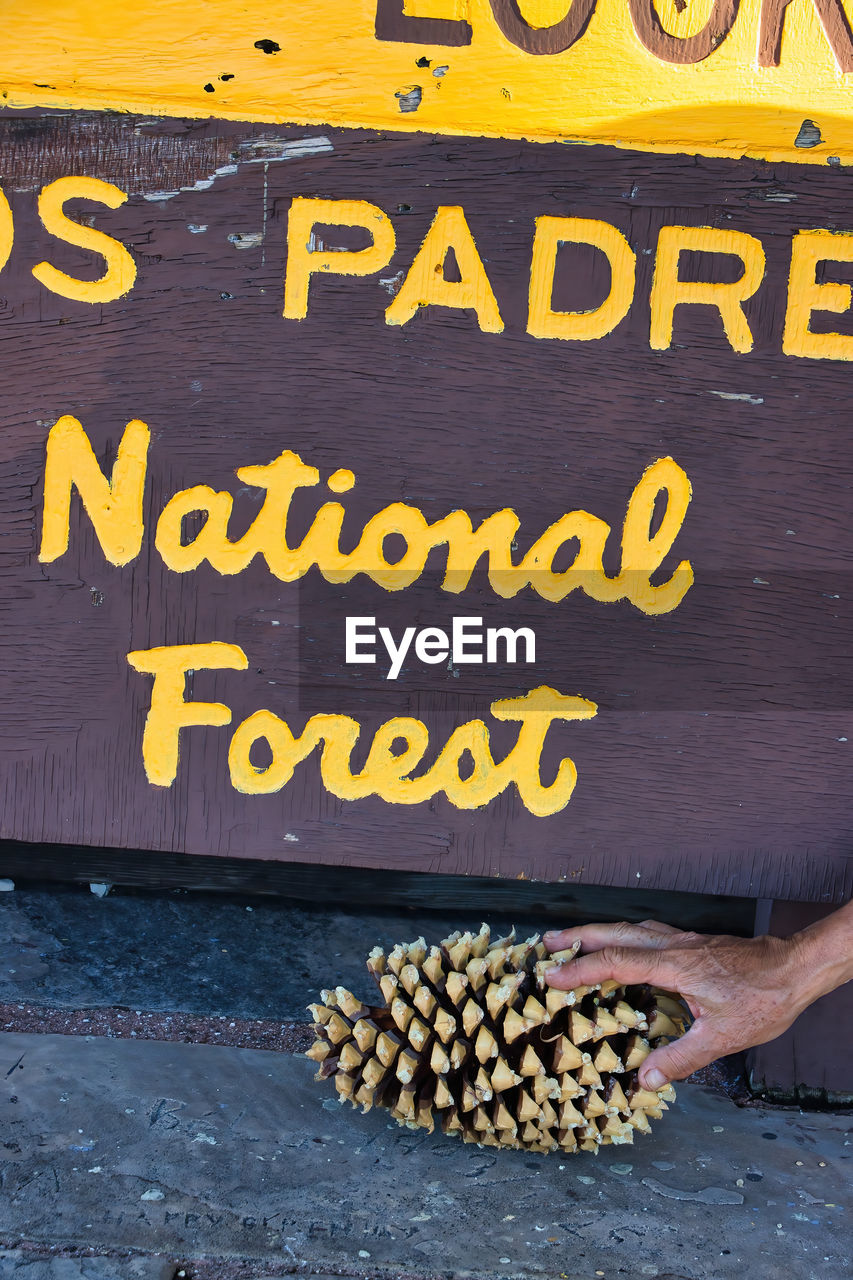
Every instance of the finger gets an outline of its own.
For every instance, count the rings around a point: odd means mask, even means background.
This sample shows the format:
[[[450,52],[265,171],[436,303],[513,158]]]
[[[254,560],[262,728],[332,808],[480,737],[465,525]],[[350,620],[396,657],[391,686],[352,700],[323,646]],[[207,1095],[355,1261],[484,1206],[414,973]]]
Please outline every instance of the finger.
[[[654,932],[671,935],[676,934],[683,934],[680,929],[665,922],[652,919],[647,919],[640,922],[640,927],[648,930]]]
[[[712,1062],[717,1058],[733,1051],[730,1047],[722,1043],[718,1032],[714,1031],[712,1022],[700,1020],[694,1023],[685,1035],[652,1052],[644,1061],[639,1071],[639,1077],[642,1087],[655,1091],[670,1081],[683,1079]]]
[[[668,990],[677,990],[680,984],[677,963],[673,963],[666,951],[643,947],[606,946],[602,949],[594,951],[546,970],[544,979],[552,987],[567,990],[583,985],[595,985],[613,979],[621,984],[653,983]]]
[[[591,924],[568,929],[555,933],[545,933],[543,941],[550,952],[566,949],[579,940],[582,953],[594,952],[612,945],[642,948],[660,948],[672,945],[674,938],[680,931],[672,929],[668,926],[652,929],[645,924],[633,924],[625,922]]]

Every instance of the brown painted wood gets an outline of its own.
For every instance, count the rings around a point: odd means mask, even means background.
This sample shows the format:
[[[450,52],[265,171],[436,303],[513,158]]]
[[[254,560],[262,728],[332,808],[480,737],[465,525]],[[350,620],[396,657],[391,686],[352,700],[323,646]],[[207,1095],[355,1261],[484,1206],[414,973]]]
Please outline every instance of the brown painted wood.
[[[16,219],[15,249],[0,278],[0,487],[3,684],[0,712],[0,836],[14,840],[425,872],[835,902],[851,894],[850,575],[853,529],[848,364],[783,357],[780,344],[791,236],[800,227],[851,228],[849,175],[845,171],[525,144],[204,122],[4,113],[0,121],[0,165]],[[345,531],[395,499],[415,503],[433,520],[460,506],[476,519],[509,505],[521,516],[521,549],[564,512],[584,506],[619,528],[629,492],[648,463],[670,452],[693,479],[694,498],[675,550],[695,563],[698,582],[675,612],[657,619],[574,595],[554,606],[531,593],[503,602],[477,581],[461,598],[446,595],[431,576],[393,598],[363,578],[336,589],[315,575],[284,585],[257,562],[237,578],[167,572],[152,545],[150,524],[173,491],[201,482],[237,492],[236,467],[268,461],[290,447],[323,471],[350,466],[358,473]],[[193,696],[228,700],[236,722],[264,705],[298,725],[316,711],[346,712],[362,720],[366,736],[392,714],[421,717],[438,743],[497,698],[544,683],[599,703],[596,720],[553,730],[544,773],[569,754],[580,770],[576,793],[564,812],[536,819],[508,792],[481,812],[458,811],[442,797],[415,807],[338,800],[323,789],[313,758],[274,796],[240,797],[227,781],[228,730],[190,730],[174,787],[153,789],[142,773],[140,738],[151,682],[127,668],[129,649],[215,639],[240,644],[250,657],[248,673],[198,673]],[[76,501],[69,554],[47,566],[36,562],[45,437],[61,413],[78,415],[106,466],[130,417],[141,416],[154,430],[143,555],[121,570],[108,566]],[[544,213],[600,218],[621,228],[638,254],[637,296],[627,320],[605,340],[580,344],[534,339],[524,332],[533,219]],[[746,309],[757,340],[750,355],[734,354],[710,308],[677,308],[672,349],[650,350],[648,300],[657,230],[672,224],[732,227],[763,239],[768,277]],[[305,322],[281,319],[287,213],[293,195],[369,199],[387,212],[397,229],[398,253],[379,277],[315,280]],[[410,667],[392,684],[373,668],[343,668],[343,617],[368,612],[397,629],[475,612],[492,625],[534,626],[540,644],[536,671]],[[36,222],[36,192],[45,180],[73,172],[105,177],[131,194],[120,210],[93,209],[94,224],[132,246],[140,274],[131,295],[101,308],[65,301],[37,285],[30,267],[44,258],[76,274],[99,272],[91,256],[49,238]],[[439,203],[463,205],[507,324],[503,334],[481,334],[470,315],[429,307],[400,329],[382,323],[396,276],[407,269]],[[556,278],[555,307],[595,306],[607,289],[607,270],[594,250],[566,250]],[[333,150],[310,155],[285,145],[307,136],[328,138]],[[244,487],[236,503],[242,530],[257,509],[257,494]],[[509,746],[515,731],[495,725],[495,749]],[[849,331],[850,317],[820,317],[817,322]],[[317,508],[309,497],[298,507],[304,528]]]
[[[685,38],[679,38],[666,31],[662,24],[653,0],[629,0],[629,8],[633,24],[639,38],[648,50],[660,59],[674,64],[687,65],[702,61],[715,51],[730,32],[738,14],[739,0],[714,0],[712,11],[704,27],[693,35]]]
[[[853,34],[841,0],[814,0],[814,6],[819,16],[826,37],[841,71],[848,74],[853,68]],[[758,65],[764,67],[778,66],[780,62],[782,40],[787,12],[792,0],[764,0],[761,8],[757,54]]]
[[[561,20],[553,25],[542,27],[533,27],[523,14],[517,0],[490,0],[491,9],[497,25],[509,41],[526,52],[536,55],[552,55],[564,52],[584,35],[596,6],[596,0],[574,0]]]
[[[411,16],[404,13],[404,0],[376,0],[375,34],[379,40],[419,44],[458,47],[470,45],[472,36],[471,26],[467,21]]]
[[[849,1105],[853,1098],[853,984],[848,983],[816,1001],[802,1013],[787,1032],[771,1042],[749,1050],[747,1054],[748,1079],[753,1090],[777,1101],[826,1102]],[[815,904],[777,901],[765,903],[757,921],[756,932],[787,937],[828,915],[828,909]]]

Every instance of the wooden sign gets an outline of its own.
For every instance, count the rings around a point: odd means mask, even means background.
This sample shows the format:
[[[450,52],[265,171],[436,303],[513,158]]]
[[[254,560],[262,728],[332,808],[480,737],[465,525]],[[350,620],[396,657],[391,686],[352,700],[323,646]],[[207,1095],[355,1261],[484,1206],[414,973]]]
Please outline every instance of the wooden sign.
[[[323,127],[140,115],[10,108],[0,117],[3,581],[2,838],[831,901],[850,895],[850,606],[852,445],[848,428],[853,224],[844,164],[802,165],[792,139],[784,163],[494,138],[421,135],[365,98],[364,119],[406,133],[331,126],[351,109],[354,74],[289,115]],[[567,116],[539,131],[546,98],[531,79],[551,50],[520,30],[520,9],[493,5],[381,6],[365,35],[368,5],[347,6],[352,38],[375,42],[377,94],[405,57],[424,72],[419,125],[564,137]],[[786,31],[787,5],[706,4],[707,54],[699,30],[662,37],[651,6],[575,4],[562,19],[528,31],[563,31],[553,67],[569,68],[612,29],[662,64],[654,93],[708,64],[759,31]],[[74,107],[110,105],[83,6],[57,13],[54,37],[40,53],[58,86],[66,57],[82,58]],[[452,107],[453,66],[475,68],[498,37],[523,93],[512,128],[485,91],[464,116]],[[214,83],[218,116],[289,111],[318,51],[308,39],[275,98],[250,112],[230,60]],[[842,49],[845,30],[826,3],[799,30],[814,56]],[[165,29],[154,24],[137,61],[117,52],[132,106]],[[145,92],[195,114],[166,58]],[[396,34],[410,23],[439,23],[421,65]],[[247,48],[273,66],[267,43],[289,47],[265,26]],[[70,102],[63,87],[37,90],[41,103]],[[22,69],[9,100],[27,102]],[[765,39],[759,61],[782,52]]]

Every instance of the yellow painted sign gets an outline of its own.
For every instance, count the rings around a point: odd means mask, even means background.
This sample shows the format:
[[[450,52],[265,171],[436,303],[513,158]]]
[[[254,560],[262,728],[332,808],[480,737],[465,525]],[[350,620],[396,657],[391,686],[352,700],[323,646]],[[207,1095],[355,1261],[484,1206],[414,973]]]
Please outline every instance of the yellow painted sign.
[[[296,489],[317,487],[321,473],[289,450],[267,465],[237,468],[237,478],[266,492],[262,508],[243,538],[233,541],[227,534],[234,501],[229,493],[200,484],[174,494],[160,514],[153,543],[166,566],[175,573],[195,571],[206,561],[219,575],[241,574],[259,554],[277,579],[295,583],[315,566],[329,583],[345,583],[361,573],[389,592],[403,591],[421,577],[431,548],[448,548],[442,590],[456,594],[464,592],[481,557],[487,555],[489,587],[502,598],[512,598],[529,585],[545,599],[558,603],[577,589],[603,604],[626,600],[651,616],[675,610],[693,584],[692,565],[683,560],[664,584],[651,584],[682,526],[691,495],[690,479],[672,458],[660,459],[644,471],[629,500],[622,530],[620,573],[609,578],[602,563],[611,526],[586,511],[569,512],[546,529],[517,566],[510,551],[522,522],[512,509],[499,510],[475,528],[468,513],[459,509],[430,524],[419,508],[396,501],[367,520],[355,551],[345,555],[338,544],[346,509],[338,502],[324,502],[297,548],[287,541],[287,520]],[[415,780],[407,777],[425,755],[431,737],[425,723],[408,716],[392,718],[376,732],[364,769],[353,775],[349,761],[361,727],[350,715],[314,715],[296,738],[285,721],[265,708],[243,720],[231,740],[228,759],[231,784],[243,794],[268,794],[284,787],[296,766],[323,743],[321,766],[324,785],[333,795],[349,801],[376,794],[389,803],[416,804],[443,791],[457,808],[472,809],[486,805],[515,781],[524,807],[538,816],[557,812],[568,803],[578,776],[573,760],[562,759],[555,782],[543,787],[538,770],[548,728],[554,721],[591,719],[597,704],[542,685],[517,698],[493,700],[489,709],[496,720],[520,723],[516,745],[498,764],[491,754],[489,730],[481,719],[456,728],[432,768]],[[127,424],[109,480],[102,472],[80,421],[65,415],[48,436],[40,563],[52,563],[68,551],[72,490],[77,488],[107,560],[118,567],[138,557],[144,538],[143,501],[151,431],[138,419]],[[178,771],[180,730],[195,726],[223,726],[231,723],[231,708],[221,703],[184,701],[187,671],[248,668],[246,652],[230,643],[161,646],[127,653],[132,668],[155,677],[142,746],[148,782],[169,788]],[[354,472],[340,468],[326,482],[334,494],[347,493],[357,483]],[[552,564],[566,541],[580,543],[571,571],[555,571]],[[261,737],[271,745],[273,760],[265,769],[254,766],[249,753]],[[204,511],[203,531],[188,543],[181,538],[186,516]],[[405,538],[404,557],[390,563],[385,559],[385,542],[393,533]],[[456,765],[466,750],[473,755],[475,770],[463,779]],[[665,512],[654,535],[650,531],[655,503],[665,495]],[[402,755],[393,745],[401,739],[408,745]]]
[[[102,0],[40,0],[5,13],[1,96],[6,105],[94,109],[274,122],[336,125],[529,139],[604,142],[632,148],[829,163],[853,161],[853,114],[850,109],[853,45],[852,0],[359,0],[271,5],[251,0],[237,7],[222,0],[142,0],[136,5],[103,6]]]
[[[526,332],[538,339],[585,343],[606,338],[626,319],[636,298],[636,252],[616,226],[597,218],[536,216],[531,251]],[[753,349],[753,333],[743,307],[766,282],[766,252],[759,237],[731,228],[666,225],[659,230],[649,300],[649,347],[664,351],[671,347],[676,306],[709,306],[719,313],[725,338],[735,352],[748,353]],[[282,316],[299,322],[307,317],[312,278],[375,276],[388,266],[396,250],[396,232],[385,210],[365,200],[296,197],[289,208]],[[424,240],[384,312],[384,324],[399,327],[409,324],[421,308],[435,306],[450,311],[471,311],[481,332],[503,334],[504,321],[485,266],[461,206],[439,205]],[[850,308],[853,295],[850,284],[817,279],[826,264],[853,263],[853,233],[803,228],[792,237],[785,314],[779,345],[786,356],[853,361],[853,335],[827,328],[825,316],[813,330],[814,313],[845,314]],[[32,266],[32,274],[51,294],[97,306],[127,295],[136,281],[136,264],[125,245],[99,230],[81,225],[66,215],[64,203],[81,198],[117,210],[128,198],[115,184],[85,176],[65,176],[46,185],[37,197],[41,222],[58,240],[87,249],[103,259],[106,270],[94,280],[77,279],[44,260]],[[608,294],[594,309],[553,310],[553,290],[560,247],[586,245],[602,253],[612,272]],[[739,260],[743,269],[734,281],[681,279],[680,260],[688,253]],[[314,232],[322,225],[367,231],[371,243],[359,249],[320,248]],[[11,256],[15,234],[12,208],[0,189],[0,271]],[[444,276],[444,262],[452,251],[461,277],[453,282]],[[341,493],[352,485],[342,481]]]

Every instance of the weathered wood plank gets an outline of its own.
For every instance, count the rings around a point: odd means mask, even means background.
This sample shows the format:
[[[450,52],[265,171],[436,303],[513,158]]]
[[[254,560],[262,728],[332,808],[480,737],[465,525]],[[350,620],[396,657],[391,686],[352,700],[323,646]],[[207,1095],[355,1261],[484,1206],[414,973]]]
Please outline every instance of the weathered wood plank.
[[[0,845],[0,874],[23,884],[30,882],[107,883],[134,889],[186,889],[201,892],[280,896],[326,909],[336,904],[344,908],[411,907],[420,912],[428,910],[490,916],[497,914],[537,929],[545,920],[553,925],[594,920],[640,920],[653,917],[684,929],[752,935],[756,904],[745,898],[581,884],[558,884],[400,871],[390,867],[379,869],[340,867],[298,862],[288,863],[143,850],[133,851],[47,845],[35,846],[3,841]]]

